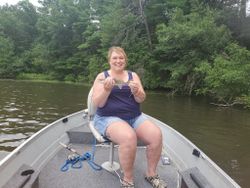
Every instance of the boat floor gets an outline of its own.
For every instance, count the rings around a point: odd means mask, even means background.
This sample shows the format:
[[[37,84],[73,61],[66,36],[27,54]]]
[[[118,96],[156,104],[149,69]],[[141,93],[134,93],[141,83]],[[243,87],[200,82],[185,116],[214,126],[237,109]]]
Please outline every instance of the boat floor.
[[[39,178],[39,188],[100,188],[115,188],[120,187],[119,177],[114,173],[111,173],[105,170],[97,171],[93,170],[87,162],[88,161],[82,161],[82,168],[78,169],[69,168],[69,170],[63,173],[60,169],[65,162],[70,152],[63,148],[47,163],[40,173]],[[135,187],[140,188],[151,188],[151,185],[144,179],[144,175],[147,168],[146,160],[145,147],[138,147],[134,167]],[[163,165],[160,161],[157,168],[157,171],[161,178],[165,180],[168,184],[168,188],[174,188],[178,187],[178,174],[177,170],[173,164],[167,165]],[[97,164],[101,164],[109,159],[109,147],[100,145],[97,144],[95,154],[95,161]],[[72,144],[72,148],[76,149],[78,152],[83,154],[92,150],[91,145],[81,144]],[[117,152],[118,147],[115,147],[115,155],[114,157],[115,161],[118,161]],[[122,173],[118,170],[120,175]]]

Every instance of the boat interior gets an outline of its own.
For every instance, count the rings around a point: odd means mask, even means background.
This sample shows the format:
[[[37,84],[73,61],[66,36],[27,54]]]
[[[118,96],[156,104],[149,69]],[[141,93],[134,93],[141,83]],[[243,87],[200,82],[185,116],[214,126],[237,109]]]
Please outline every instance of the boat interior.
[[[98,188],[111,187],[120,187],[120,181],[119,176],[122,177],[121,169],[111,172],[102,168],[101,170],[93,168],[89,162],[84,160],[82,162],[82,167],[78,169],[74,168],[69,168],[67,171],[63,172],[59,169],[63,166],[68,155],[73,152],[71,152],[63,147],[52,160],[44,167],[39,176],[39,188],[46,188],[51,187],[55,188],[70,187],[74,188],[85,187],[93,187]],[[72,148],[73,148],[83,155],[87,152],[92,154],[93,148],[93,137],[87,126],[83,126],[85,127],[76,128],[68,132],[70,139],[70,144]],[[145,151],[146,147],[142,144],[138,143],[137,153],[136,158],[134,170],[135,178],[135,183],[136,187],[146,188],[151,187],[149,183],[144,179],[144,174],[147,168]],[[164,165],[161,163],[159,163],[158,168],[158,172],[161,177],[167,182],[170,187],[177,188],[178,175],[177,171],[173,165]],[[110,160],[110,143],[97,143],[95,146],[94,162],[100,165],[105,162]],[[118,147],[114,145],[114,156],[113,160],[119,162],[117,154]]]
[[[122,170],[119,168],[114,171],[105,169],[99,166],[110,160],[112,146],[111,146],[110,142],[104,143],[95,143],[93,135],[89,128],[86,123],[86,125],[72,129],[67,132],[70,141],[68,147],[62,147],[50,161],[42,168],[40,172],[35,172],[27,165],[22,166],[11,180],[3,188],[27,187],[38,188],[78,188],[82,187],[95,188],[114,188],[120,187],[120,179],[122,176]],[[137,152],[134,167],[134,178],[135,187],[142,188],[152,187],[145,179],[144,176],[147,166],[145,150],[146,150],[146,146],[142,143],[138,142]],[[168,188],[177,188],[180,180],[178,171],[174,164],[175,163],[164,163],[160,160],[157,170],[159,176],[167,182]],[[68,157],[76,153],[82,156],[89,154],[94,155],[94,161],[87,158],[79,161],[72,166],[72,163],[66,164]],[[113,150],[114,154],[112,158],[115,164],[120,163],[117,154],[118,146],[114,145]],[[26,175],[21,176],[19,174],[21,173]]]
[[[70,142],[61,147],[39,171],[35,171],[31,166],[24,164],[18,169],[14,175],[2,188],[78,188],[82,187],[95,188],[114,188],[120,187],[120,181],[122,177],[122,171],[119,167],[119,159],[117,155],[118,146],[108,142],[101,143],[96,141],[89,127],[87,122],[82,126],[73,128],[66,132]],[[213,188],[207,180],[199,171],[197,168],[193,168],[180,172],[171,158],[165,152],[163,155],[167,162],[164,160],[160,160],[157,167],[157,172],[162,179],[166,182],[168,188],[201,188],[199,187]],[[152,187],[145,179],[145,173],[147,168],[146,153],[146,147],[142,142],[138,141],[136,157],[134,165],[134,179],[135,187],[140,188],[148,188]],[[81,158],[74,163],[70,163],[69,156],[80,156]]]

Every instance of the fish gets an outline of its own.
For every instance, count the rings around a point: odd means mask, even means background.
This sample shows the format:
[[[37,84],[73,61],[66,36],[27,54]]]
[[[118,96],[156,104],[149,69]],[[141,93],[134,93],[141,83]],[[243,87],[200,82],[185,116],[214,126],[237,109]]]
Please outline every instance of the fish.
[[[115,81],[115,84],[113,85],[118,86],[119,89],[122,89],[123,86],[128,86],[131,80],[130,80],[126,82],[122,81],[124,80],[119,80],[114,78],[113,80]],[[101,81],[99,82],[104,83],[104,80],[106,79],[100,79],[97,81]]]

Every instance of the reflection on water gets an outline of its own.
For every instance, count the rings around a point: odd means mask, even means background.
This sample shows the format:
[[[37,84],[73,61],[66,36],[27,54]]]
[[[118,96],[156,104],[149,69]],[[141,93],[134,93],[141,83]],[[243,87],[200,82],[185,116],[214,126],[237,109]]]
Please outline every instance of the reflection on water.
[[[250,178],[250,152],[249,147],[250,139],[250,118],[249,111],[232,108],[220,108],[210,105],[208,99],[204,98],[178,97],[172,97],[162,93],[148,92],[147,93],[147,99],[142,106],[142,110],[168,124],[180,132],[200,148],[225,171],[243,187],[247,187],[250,183],[249,176]],[[26,139],[43,127],[57,119],[87,107],[86,106],[86,100],[89,88],[81,85],[77,85],[61,83],[45,83],[31,82],[9,81],[0,81],[0,158],[8,152],[11,151],[19,145]]]

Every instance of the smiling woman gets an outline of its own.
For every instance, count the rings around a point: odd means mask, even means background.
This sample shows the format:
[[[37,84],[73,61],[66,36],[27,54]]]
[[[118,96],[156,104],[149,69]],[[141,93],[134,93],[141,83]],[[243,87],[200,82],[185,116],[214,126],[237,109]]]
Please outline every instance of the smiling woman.
[[[97,111],[93,120],[95,129],[102,135],[109,138],[113,142],[117,143],[120,147],[118,152],[120,164],[124,175],[121,183],[121,187],[126,188],[134,188],[134,175],[133,171],[136,154],[137,138],[147,144],[146,156],[147,164],[148,164],[145,179],[154,187],[166,188],[166,182],[158,176],[156,169],[162,150],[162,133],[159,127],[158,127],[143,114],[140,109],[140,105],[145,99],[146,95],[139,77],[136,73],[125,69],[128,63],[126,52],[121,47],[113,46],[108,50],[108,58],[109,70],[99,73],[93,85],[92,103],[97,107]],[[120,86],[121,87],[116,87],[117,79],[121,83],[127,83]],[[103,79],[103,83],[100,83],[99,79]]]
[[[0,6],[6,5],[6,4],[10,5],[14,5],[18,3],[20,0],[1,0],[0,2]],[[29,0],[29,2],[33,4],[35,6],[40,6],[40,3],[39,5],[38,0]]]

